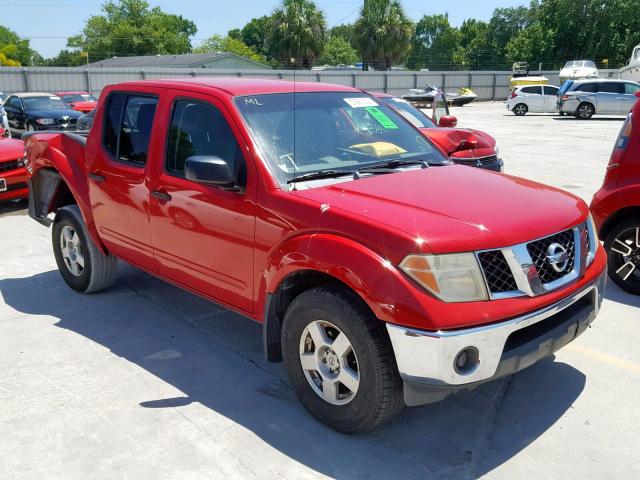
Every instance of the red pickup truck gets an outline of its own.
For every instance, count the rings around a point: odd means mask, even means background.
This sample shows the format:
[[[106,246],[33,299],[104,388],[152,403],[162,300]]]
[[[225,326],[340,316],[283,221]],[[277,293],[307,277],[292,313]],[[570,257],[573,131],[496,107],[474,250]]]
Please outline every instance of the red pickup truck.
[[[107,87],[100,97],[93,128],[86,138],[69,132],[29,134],[26,144],[31,180],[29,214],[52,229],[53,251],[63,280],[75,290],[88,293],[104,289],[115,280],[116,257],[263,323],[264,350],[269,361],[283,360],[290,382],[304,406],[316,417],[342,432],[363,432],[392,417],[403,406],[434,402],[454,392],[521,370],[573,340],[594,320],[603,298],[606,259],[584,201],[561,190],[506,175],[453,164],[401,115],[360,90],[328,84],[262,80],[196,79],[128,82]]]

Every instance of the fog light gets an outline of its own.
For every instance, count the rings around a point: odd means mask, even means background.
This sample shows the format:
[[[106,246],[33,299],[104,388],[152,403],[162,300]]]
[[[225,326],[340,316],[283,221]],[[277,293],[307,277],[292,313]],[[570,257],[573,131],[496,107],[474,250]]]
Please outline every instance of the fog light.
[[[474,371],[476,367],[479,363],[479,354],[478,350],[474,347],[464,347],[456,356],[454,360],[454,370],[459,374],[463,375],[468,374]]]

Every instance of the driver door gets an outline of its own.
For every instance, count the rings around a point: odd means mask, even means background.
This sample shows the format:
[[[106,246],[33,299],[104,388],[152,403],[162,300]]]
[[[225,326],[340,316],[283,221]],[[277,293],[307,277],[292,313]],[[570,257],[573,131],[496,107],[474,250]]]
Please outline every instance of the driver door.
[[[245,144],[222,103],[211,97],[194,93],[184,98],[184,92],[173,92],[171,102],[165,152],[154,165],[150,204],[152,237],[158,270],[163,276],[220,302],[248,312],[253,312],[253,274],[255,211],[255,173],[243,152],[247,152]],[[185,159],[194,156],[217,157],[232,165],[243,186],[241,191],[226,190],[185,178]]]

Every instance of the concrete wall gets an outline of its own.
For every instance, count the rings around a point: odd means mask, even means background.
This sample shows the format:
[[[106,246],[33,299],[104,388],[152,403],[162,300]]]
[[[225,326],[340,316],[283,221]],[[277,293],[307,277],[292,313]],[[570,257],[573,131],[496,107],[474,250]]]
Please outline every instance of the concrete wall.
[[[373,91],[381,91],[399,95],[407,93],[410,88],[420,88],[426,84],[442,87],[447,91],[456,90],[461,87],[471,87],[481,100],[505,100],[508,94],[511,72],[505,71],[490,72],[482,71],[424,72],[391,71],[387,72],[263,70],[211,69],[207,68],[189,69],[155,68],[96,68],[92,69],[43,67],[23,68],[0,67],[0,91],[7,93],[27,91],[39,91],[52,92],[64,90],[87,90],[97,94],[107,85],[126,81],[146,79],[190,77],[231,77],[268,78],[307,81],[314,81],[346,85]],[[559,85],[558,72],[541,72],[549,79],[551,84]],[[617,70],[600,71],[602,77],[617,76]]]

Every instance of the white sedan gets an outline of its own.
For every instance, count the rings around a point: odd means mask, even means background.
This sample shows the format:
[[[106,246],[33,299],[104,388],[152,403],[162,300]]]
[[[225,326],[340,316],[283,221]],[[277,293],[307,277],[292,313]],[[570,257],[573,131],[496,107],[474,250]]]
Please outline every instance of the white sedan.
[[[534,113],[555,113],[559,87],[548,85],[524,85],[513,88],[506,102],[506,108],[518,116],[522,116],[529,112]]]

